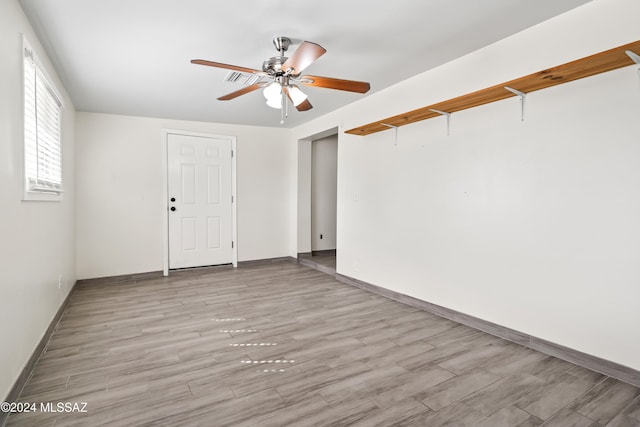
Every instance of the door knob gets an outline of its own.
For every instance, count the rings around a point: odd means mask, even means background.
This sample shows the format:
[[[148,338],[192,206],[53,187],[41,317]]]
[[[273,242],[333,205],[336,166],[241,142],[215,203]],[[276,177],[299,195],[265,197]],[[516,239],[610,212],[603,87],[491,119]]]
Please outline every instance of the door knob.
[[[176,211],[176,207],[173,207],[173,206],[169,209],[172,211]]]

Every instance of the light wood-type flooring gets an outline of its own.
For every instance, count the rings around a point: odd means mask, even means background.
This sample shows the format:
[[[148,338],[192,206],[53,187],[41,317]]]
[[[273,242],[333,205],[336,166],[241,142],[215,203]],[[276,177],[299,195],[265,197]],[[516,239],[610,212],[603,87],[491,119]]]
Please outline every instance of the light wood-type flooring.
[[[337,259],[335,252],[334,254],[328,253],[330,254],[318,253],[320,254],[313,255],[310,259],[311,261],[331,269],[336,270],[336,257]]]
[[[284,262],[254,266],[177,272],[166,278],[107,280],[78,285],[55,333],[21,396],[20,402],[87,402],[86,413],[30,413],[11,415],[8,426],[320,426],[393,426],[398,425],[427,426],[640,426],[640,389],[577,366],[342,283],[325,274],[302,265]]]

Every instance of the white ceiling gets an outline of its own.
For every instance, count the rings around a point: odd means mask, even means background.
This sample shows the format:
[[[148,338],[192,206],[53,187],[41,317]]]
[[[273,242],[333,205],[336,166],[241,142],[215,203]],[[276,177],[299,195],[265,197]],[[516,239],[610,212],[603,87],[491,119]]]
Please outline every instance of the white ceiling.
[[[405,79],[482,47],[584,3],[589,0],[326,0],[322,2],[269,0],[250,0],[229,2],[199,0],[19,0],[45,47],[77,109],[84,111],[263,126],[279,126],[279,111],[268,107],[260,90],[230,101],[216,101],[217,97],[243,87],[223,81],[226,70],[190,64],[190,59],[204,59],[252,68],[260,69],[263,60],[277,54],[271,39],[281,34],[298,41],[306,40],[321,44],[328,51],[304,72],[310,74],[371,82],[372,90],[366,95],[303,86],[314,108],[306,112],[292,111],[284,126],[298,125]]]

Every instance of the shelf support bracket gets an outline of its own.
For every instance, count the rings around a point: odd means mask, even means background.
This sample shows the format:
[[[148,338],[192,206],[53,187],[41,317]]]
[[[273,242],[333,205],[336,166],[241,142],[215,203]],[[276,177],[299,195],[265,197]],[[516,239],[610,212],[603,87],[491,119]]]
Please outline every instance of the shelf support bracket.
[[[430,109],[430,111],[434,112],[441,115],[446,116],[447,122],[447,136],[451,135],[450,134],[450,127],[451,113],[446,112],[439,110],[434,109]]]
[[[637,54],[630,50],[626,50],[625,53],[638,65],[640,65],[640,55]],[[638,76],[640,79],[640,67],[638,70]]]
[[[523,92],[512,88],[507,86],[503,87],[507,90],[520,97],[521,107],[521,121],[525,121],[525,111],[526,97],[526,93]]]
[[[398,142],[398,130],[399,126],[396,126],[384,123],[381,122],[380,124],[386,127],[394,129],[394,145],[397,146]]]

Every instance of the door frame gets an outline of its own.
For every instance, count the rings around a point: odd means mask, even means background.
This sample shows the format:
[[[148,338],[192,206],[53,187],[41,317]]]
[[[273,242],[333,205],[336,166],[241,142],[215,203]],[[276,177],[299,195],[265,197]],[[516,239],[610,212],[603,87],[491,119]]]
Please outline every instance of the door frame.
[[[303,138],[299,138],[297,142],[297,172],[296,181],[297,185],[296,200],[297,207],[296,242],[297,254],[311,254],[312,250],[311,207],[311,168],[312,164],[311,153],[313,141],[324,138],[329,136],[338,135],[338,153],[340,150],[340,136],[343,130],[342,124],[327,129],[321,132],[316,133]],[[308,175],[308,185],[304,186],[301,181],[301,174]],[[336,217],[336,248],[338,245],[338,231],[339,225]],[[308,144],[308,152],[304,154],[300,147]]]
[[[175,129],[162,129],[162,204],[161,208],[163,213],[162,218],[163,265],[163,276],[169,276],[169,236],[168,213],[168,141],[169,135],[179,135],[201,137],[223,139],[227,139],[231,141],[231,147],[233,155],[231,161],[231,168],[232,178],[231,182],[232,204],[232,240],[234,243],[232,251],[232,263],[234,268],[237,268],[238,261],[237,216],[237,152],[236,148],[237,136],[224,135]]]

